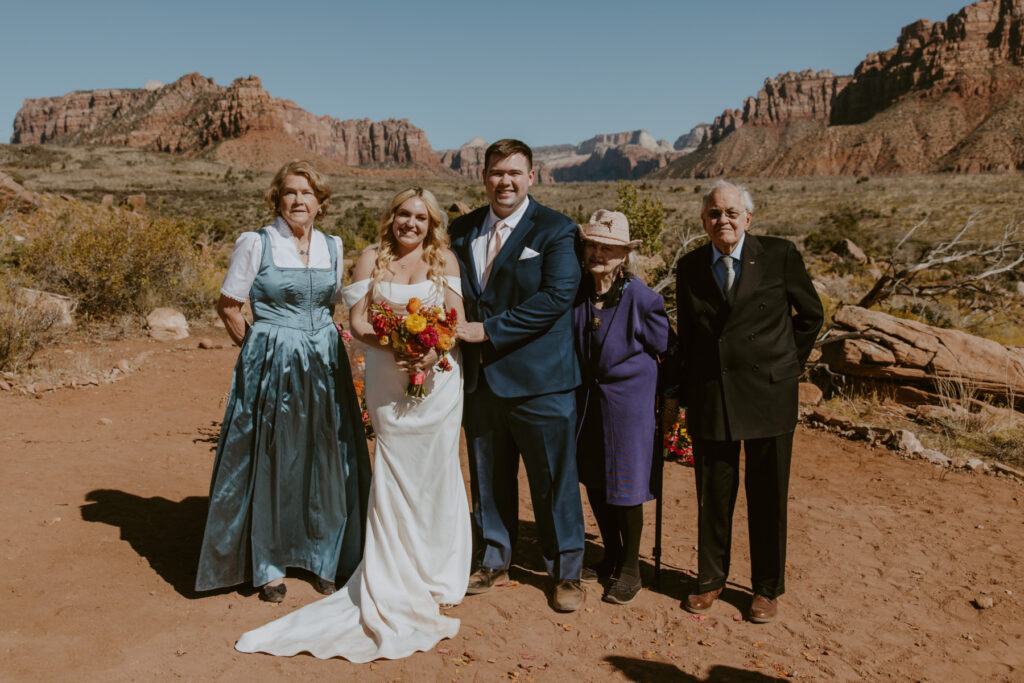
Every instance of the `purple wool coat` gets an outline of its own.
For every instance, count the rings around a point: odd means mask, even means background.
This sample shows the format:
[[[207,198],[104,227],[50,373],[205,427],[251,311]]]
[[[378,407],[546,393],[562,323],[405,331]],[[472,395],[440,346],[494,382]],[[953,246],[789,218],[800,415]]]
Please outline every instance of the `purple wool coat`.
[[[650,480],[655,431],[655,400],[658,383],[658,357],[666,352],[669,341],[669,324],[662,297],[636,278],[629,282],[617,306],[600,312],[602,323],[594,334],[588,325],[595,311],[588,300],[593,281],[585,273],[573,311],[575,343],[583,380],[577,391],[577,458],[583,483],[588,485],[586,471],[592,472],[601,464],[592,461],[603,453],[604,481],[607,504],[630,507],[651,500]]]

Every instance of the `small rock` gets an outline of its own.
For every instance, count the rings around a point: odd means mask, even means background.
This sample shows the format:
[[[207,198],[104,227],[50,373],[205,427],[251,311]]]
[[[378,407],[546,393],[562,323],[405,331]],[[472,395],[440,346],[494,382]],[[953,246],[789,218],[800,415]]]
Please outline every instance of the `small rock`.
[[[823,391],[813,383],[805,382],[799,382],[799,403],[802,405],[818,405],[821,401],[823,397]]]
[[[852,436],[855,438],[871,442],[876,440],[875,432],[872,428],[866,425],[855,425],[852,430]]]
[[[216,348],[215,344],[211,339],[207,337],[202,337],[198,342],[198,347],[202,349],[212,349]]]
[[[160,341],[175,341],[187,338],[189,334],[187,321],[182,313],[172,308],[156,308],[146,318],[152,337]]]
[[[990,596],[977,596],[974,601],[975,606],[979,609],[991,609],[994,605],[994,599]]]
[[[836,254],[845,259],[851,260],[861,265],[868,264],[868,258],[861,248],[848,238],[844,238],[831,247],[830,252]]]
[[[140,213],[144,211],[146,206],[146,196],[143,192],[139,194],[129,195],[122,200],[121,205],[126,207],[130,207],[131,211],[136,213]]]
[[[111,194],[104,194],[101,199],[100,205],[104,208],[109,208],[113,206],[114,200],[114,196]]]
[[[1024,297],[1024,280],[1016,281],[1016,291],[1020,296]]]
[[[934,449],[923,449],[917,454],[922,458],[934,464],[945,467],[949,467],[952,463],[951,458]]]
[[[34,385],[34,393],[43,393],[47,392],[52,391],[58,387],[50,383],[40,382]]]
[[[11,390],[11,386],[9,383],[4,380],[0,379],[0,390],[5,391],[9,391]]]
[[[132,368],[131,363],[126,359],[119,359],[115,364],[116,369],[123,373],[128,373]]]
[[[887,443],[895,450],[902,452],[913,454],[921,453],[924,449],[924,447],[913,432],[905,429],[894,430],[892,436]]]
[[[966,462],[963,458],[957,457],[953,457],[951,460],[951,466],[955,469],[962,469],[966,468]]]
[[[112,419],[104,417],[103,417],[98,420],[98,424],[105,425],[109,425],[113,423]]]

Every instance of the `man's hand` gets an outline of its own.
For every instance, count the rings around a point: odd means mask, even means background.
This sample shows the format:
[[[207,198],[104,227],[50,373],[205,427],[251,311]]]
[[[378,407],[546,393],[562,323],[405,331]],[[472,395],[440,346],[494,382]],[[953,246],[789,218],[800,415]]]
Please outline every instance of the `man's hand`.
[[[477,322],[466,322],[457,324],[456,335],[458,339],[471,343],[477,343],[487,341],[488,337],[485,329],[483,323]]]

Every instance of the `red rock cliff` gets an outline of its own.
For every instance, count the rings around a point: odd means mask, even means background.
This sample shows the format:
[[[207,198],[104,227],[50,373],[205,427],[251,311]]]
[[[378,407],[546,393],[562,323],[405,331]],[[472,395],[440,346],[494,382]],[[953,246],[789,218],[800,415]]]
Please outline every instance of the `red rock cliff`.
[[[243,139],[250,135],[264,143],[274,139],[292,142],[326,159],[350,166],[390,164],[439,167],[439,160],[422,130],[403,119],[374,122],[367,120],[339,120],[326,116],[318,117],[287,100],[272,98],[255,75],[238,79],[225,88],[198,74],[188,74],[171,84],[153,89],[102,90],[72,93],[59,97],[26,100],[15,118],[12,144],[47,143],[126,145],[179,153],[203,152],[224,141]]]

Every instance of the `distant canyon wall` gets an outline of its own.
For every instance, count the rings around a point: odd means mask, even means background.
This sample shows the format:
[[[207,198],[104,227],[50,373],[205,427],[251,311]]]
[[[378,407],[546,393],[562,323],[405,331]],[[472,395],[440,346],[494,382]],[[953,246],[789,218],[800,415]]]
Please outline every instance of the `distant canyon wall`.
[[[344,166],[411,165],[439,169],[441,165],[424,132],[404,119],[375,122],[368,120],[340,120],[325,116],[318,117],[287,100],[271,97],[256,76],[236,79],[229,87],[217,86],[213,80],[193,72],[164,87],[155,84],[142,89],[114,89],[74,92],[58,97],[25,100],[15,119],[12,144],[46,143],[124,145],[184,154],[204,152],[231,140],[235,154],[240,154],[238,141],[252,140],[248,156],[291,154],[304,149],[320,157]]]
[[[695,150],[654,175],[664,177],[711,177],[725,175],[791,176],[795,175],[917,173],[944,171],[966,172],[1024,169],[1024,0],[983,0],[965,7],[944,22],[918,21],[902,29],[895,48],[867,55],[851,76],[836,76],[827,71],[790,72],[766,80],[761,91],[745,100],[742,108],[723,111],[710,126],[705,139]]]

